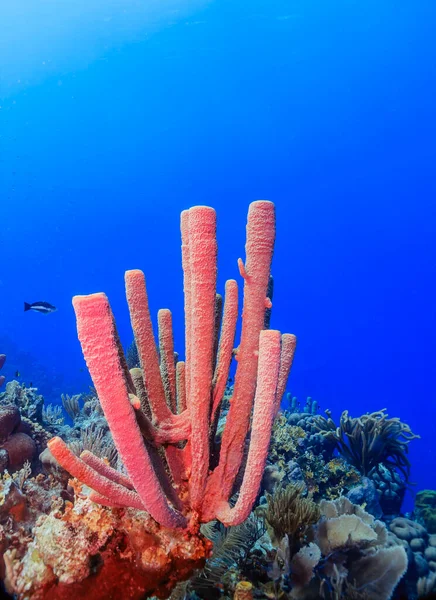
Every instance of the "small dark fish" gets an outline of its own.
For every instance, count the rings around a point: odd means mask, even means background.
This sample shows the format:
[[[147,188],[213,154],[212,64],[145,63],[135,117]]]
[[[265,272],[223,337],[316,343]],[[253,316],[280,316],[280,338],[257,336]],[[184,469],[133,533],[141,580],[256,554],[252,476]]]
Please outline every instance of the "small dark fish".
[[[55,307],[47,302],[42,301],[38,301],[31,304],[25,302],[24,305],[24,310],[25,312],[31,310],[45,314],[48,314],[53,312],[57,310],[56,307]]]
[[[20,372],[17,370],[15,373],[15,377],[20,377]]]
[[[31,382],[29,382],[29,387],[32,388],[33,387],[33,383]]]

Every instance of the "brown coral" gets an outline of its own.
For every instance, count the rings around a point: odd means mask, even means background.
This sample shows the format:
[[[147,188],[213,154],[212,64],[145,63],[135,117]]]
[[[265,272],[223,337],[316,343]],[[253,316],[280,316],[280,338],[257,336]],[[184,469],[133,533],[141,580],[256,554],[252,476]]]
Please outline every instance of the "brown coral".
[[[31,461],[36,451],[36,446],[34,441],[25,433],[15,433],[9,437],[7,441],[2,445],[2,449],[8,453],[8,470],[12,471],[12,472],[22,467],[26,461]]]
[[[20,413],[17,407],[13,405],[0,406],[0,471],[7,469],[12,472],[21,468],[26,461],[31,461],[36,451],[36,445],[30,436],[20,430],[21,424],[21,420]]]
[[[16,406],[12,405],[0,406],[0,443],[6,441],[10,434],[19,426],[20,422],[20,414],[19,410]]]

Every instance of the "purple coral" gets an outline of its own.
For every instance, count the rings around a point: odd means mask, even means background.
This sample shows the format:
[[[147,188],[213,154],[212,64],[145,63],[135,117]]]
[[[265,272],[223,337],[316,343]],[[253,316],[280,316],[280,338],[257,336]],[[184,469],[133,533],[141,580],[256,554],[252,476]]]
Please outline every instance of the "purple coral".
[[[0,370],[1,370],[4,364],[6,359],[6,355],[4,354],[0,354]],[[2,386],[5,380],[5,376],[1,375],[0,376],[0,387]]]
[[[32,438],[22,431],[21,420],[19,409],[13,405],[8,405],[4,406],[0,406],[0,473],[6,469],[12,472],[21,468],[26,461],[31,461],[36,451],[36,445]]]

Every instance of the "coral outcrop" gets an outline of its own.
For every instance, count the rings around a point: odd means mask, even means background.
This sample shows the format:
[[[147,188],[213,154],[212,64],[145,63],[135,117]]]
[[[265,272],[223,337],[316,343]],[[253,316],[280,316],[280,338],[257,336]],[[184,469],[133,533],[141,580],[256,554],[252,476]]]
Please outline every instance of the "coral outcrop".
[[[336,449],[342,457],[365,477],[369,477],[374,483],[379,493],[379,502],[384,515],[397,515],[400,511],[410,473],[410,463],[408,459],[408,448],[410,441],[420,437],[413,433],[408,425],[397,418],[389,418],[385,409],[356,418],[350,417],[347,410],[342,413],[338,428],[327,411],[327,418],[320,416],[316,417],[316,427],[323,436],[333,442]]]
[[[295,484],[303,483],[316,501],[324,498],[333,499],[346,494],[356,486],[362,485],[362,478],[359,472],[342,457],[334,456],[335,444],[328,438],[323,436],[317,427],[318,417],[309,412],[303,413],[284,411],[277,416],[273,428],[266,475],[263,483],[271,486],[267,491],[272,491],[272,484],[284,479]],[[268,478],[268,471],[274,474],[274,481]]]
[[[146,513],[128,509],[111,509],[96,505],[87,498],[78,496],[73,504],[68,503],[65,511],[54,511],[38,520],[33,532],[33,539],[18,549],[8,550],[5,555],[6,569],[6,587],[20,598],[31,598],[35,600],[60,600],[80,597],[95,600],[104,600],[108,598],[141,599],[152,593],[160,597],[167,597],[175,583],[189,576],[194,569],[202,566],[211,549],[211,544],[206,540],[181,530],[168,529],[159,525]]]
[[[43,396],[37,393],[37,388],[31,387],[27,387],[14,380],[7,383],[5,391],[0,394],[0,405],[12,404],[18,407],[21,415],[35,422],[42,423],[42,414],[44,403]]]

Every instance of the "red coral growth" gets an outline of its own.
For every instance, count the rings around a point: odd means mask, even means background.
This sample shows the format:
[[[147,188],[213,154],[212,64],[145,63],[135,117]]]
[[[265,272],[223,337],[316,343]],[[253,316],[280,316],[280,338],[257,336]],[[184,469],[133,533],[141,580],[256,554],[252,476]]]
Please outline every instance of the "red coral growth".
[[[72,600],[83,598],[90,600],[105,600],[111,598],[141,599],[150,593],[163,599],[167,597],[177,582],[189,578],[194,569],[201,568],[211,551],[211,542],[181,530],[164,529],[145,513],[129,509],[113,510],[95,505],[87,499],[77,498],[74,506],[68,502],[65,513],[53,512],[47,517],[40,520],[34,531],[34,538],[23,551],[10,550],[5,553],[6,571],[6,584],[10,592],[17,594],[17,599]]]

